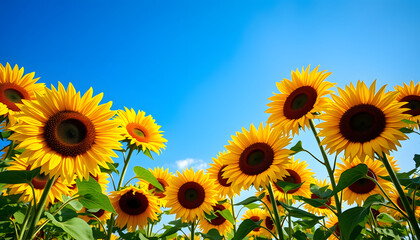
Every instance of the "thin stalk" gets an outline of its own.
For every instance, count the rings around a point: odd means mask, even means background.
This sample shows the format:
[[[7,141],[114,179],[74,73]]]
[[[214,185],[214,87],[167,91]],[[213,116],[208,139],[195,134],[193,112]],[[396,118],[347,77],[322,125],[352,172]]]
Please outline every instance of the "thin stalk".
[[[326,153],[322,145],[321,146],[321,141],[317,133],[314,123],[312,119],[309,120],[309,121],[311,129],[318,144],[318,146],[320,150],[324,160],[324,164],[328,172],[333,189],[337,188],[336,187],[336,185],[333,171],[332,170]],[[337,193],[334,195],[336,203],[337,212],[337,216],[340,216],[341,214],[341,202],[339,198]]]
[[[195,230],[195,219],[191,224],[191,238],[189,239],[194,240],[195,236],[194,232]]]
[[[29,221],[31,214],[33,206],[31,205],[29,205],[29,206],[25,215],[25,216],[21,230],[21,233],[19,237],[18,236],[18,240],[21,240],[24,234],[24,232],[26,229],[26,227]]]
[[[268,190],[270,198],[271,203],[272,203],[275,220],[274,218],[273,220],[276,226],[279,237],[280,240],[284,240],[283,232],[282,231],[280,217],[278,211],[277,205],[275,200],[272,186],[271,181],[269,181]]]
[[[124,163],[123,170],[122,170],[120,178],[116,191],[119,191],[121,187],[123,181],[131,156],[135,149],[134,147],[130,146],[129,147],[128,146],[129,150],[127,157],[126,158],[124,154]],[[108,234],[106,239],[109,240],[111,239],[112,232],[115,219],[114,220],[115,215],[116,214],[112,213],[110,219],[110,223],[108,227]]]
[[[380,157],[384,165],[387,170],[390,177],[400,197],[400,199],[404,207],[405,211],[408,215],[408,220],[411,224],[417,238],[418,239],[420,239],[420,229],[418,224],[414,213],[407,198],[395,173],[386,156],[383,152],[381,157],[380,155]]]
[[[16,144],[15,145],[15,141],[11,141],[10,146],[9,144],[9,148],[6,154],[5,159],[6,159],[10,158],[13,152],[14,148]]]
[[[291,216],[289,212],[288,213],[288,222],[289,226],[288,231],[289,235],[288,233],[289,236],[288,236],[290,240],[292,239],[292,225]],[[289,201],[289,193],[288,195],[286,191],[285,193],[286,199],[287,204],[290,205],[291,205],[291,201]]]
[[[56,177],[54,176],[50,179],[49,179],[44,188],[43,193],[36,207],[36,212],[31,222],[29,231],[28,231],[26,236],[30,238],[31,238],[35,230],[35,228],[44,210],[44,207],[49,193],[56,179]]]
[[[110,177],[111,178],[114,190],[115,192],[117,190],[115,184],[114,177],[113,179],[112,173],[108,173],[108,174]]]
[[[324,164],[325,163],[320,160],[310,152],[308,150],[304,149],[303,151],[309,154],[310,155],[317,161],[321,164],[324,165]]]
[[[233,227],[234,235],[236,234],[236,217],[234,208],[234,204],[233,197],[231,197],[230,200],[232,214],[234,221]]]

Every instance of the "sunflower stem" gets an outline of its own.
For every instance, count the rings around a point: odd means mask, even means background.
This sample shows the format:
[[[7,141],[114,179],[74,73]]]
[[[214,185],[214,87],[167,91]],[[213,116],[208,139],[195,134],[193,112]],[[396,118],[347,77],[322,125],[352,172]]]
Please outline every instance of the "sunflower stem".
[[[272,186],[271,181],[269,181],[268,190],[270,198],[270,199],[273,209],[275,219],[272,220],[275,222],[275,223],[279,237],[280,240],[284,240],[283,232],[282,231],[280,217],[278,211],[277,205],[275,200]]]
[[[32,240],[32,236],[35,230],[35,228],[44,210],[46,201],[48,197],[48,195],[56,179],[56,176],[53,176],[53,177],[49,179],[44,188],[43,193],[40,199],[38,204],[36,206],[36,212],[31,222],[30,227],[30,228],[25,236]]]
[[[9,146],[9,148],[6,154],[5,159],[5,160],[10,158],[12,154],[15,147],[15,142],[14,140],[12,141],[11,142]]]
[[[327,155],[322,145],[321,146],[321,141],[317,133],[314,123],[312,119],[309,120],[309,121],[311,129],[318,144],[318,146],[320,150],[324,160],[324,164],[328,172],[329,177],[334,191],[335,187],[336,189],[336,184],[333,171],[332,172],[331,166],[328,159]],[[338,218],[341,214],[341,202],[339,198],[337,192],[336,194],[334,194],[335,200],[336,202],[337,214]]]
[[[389,175],[400,197],[400,199],[405,210],[405,211],[408,215],[408,220],[410,223],[414,231],[417,238],[418,239],[420,239],[420,229],[416,219],[415,215],[405,194],[397,177],[394,171],[387,158],[385,153],[382,153],[382,156],[379,156],[388,172]]]
[[[289,226],[288,230],[289,234],[289,239],[292,239],[292,225],[291,216],[289,212],[288,213],[288,222]],[[291,203],[291,199],[289,202],[289,194],[286,193],[288,192],[285,192],[287,204],[289,205],[293,205]]]
[[[29,205],[29,206],[25,215],[25,216],[21,230],[21,233],[19,237],[18,236],[18,240],[21,240],[24,234],[24,232],[29,221],[31,214],[33,206],[31,205]]]
[[[193,240],[194,240],[195,234],[194,235],[195,227],[195,221],[196,220],[192,221],[191,226],[191,235],[190,239]]]
[[[236,234],[236,218],[234,208],[234,204],[233,197],[230,197],[230,202],[231,206],[232,214],[234,221],[233,227],[234,235]]]
[[[128,150],[129,150],[128,154],[126,158],[124,158],[124,163],[123,170],[122,170],[120,178],[116,191],[119,191],[121,187],[129,162],[130,159],[133,152],[134,152],[135,148],[134,146],[128,145]],[[115,214],[113,213],[112,212],[110,219],[108,229],[108,234],[106,238],[108,240],[110,240],[112,235],[115,218]]]

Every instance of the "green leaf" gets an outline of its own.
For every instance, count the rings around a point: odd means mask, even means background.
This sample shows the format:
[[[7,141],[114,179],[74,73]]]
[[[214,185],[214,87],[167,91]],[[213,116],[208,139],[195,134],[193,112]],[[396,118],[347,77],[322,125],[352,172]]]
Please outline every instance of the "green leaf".
[[[0,139],[1,137],[1,141],[2,140],[9,138],[13,132],[11,131],[4,131],[6,132],[1,132]]]
[[[230,222],[230,223],[235,224],[235,221],[231,213],[228,209],[225,209],[221,211],[219,210],[217,210],[216,213],[218,213],[224,218]]]
[[[293,196],[294,199],[300,200],[305,202],[312,206],[317,208],[323,206],[324,206],[324,204],[328,202],[328,199],[314,199],[308,198],[301,196]]]
[[[404,128],[400,128],[399,131],[403,133],[410,134],[408,133],[413,133],[414,131],[413,130],[409,128],[403,127]]]
[[[282,188],[285,193],[287,193],[289,191],[297,189],[301,187],[304,182],[300,183],[292,183],[279,180],[280,181],[277,181],[276,185],[281,188]]]
[[[254,222],[254,221],[250,219],[246,219],[240,224],[236,233],[232,240],[241,240],[245,238],[248,234],[249,233],[256,228],[258,228],[263,220],[257,221],[259,222]]]
[[[306,240],[307,238],[306,234],[303,232],[299,230],[297,231],[293,234],[293,237],[298,240]]]
[[[333,190],[329,189],[329,185],[321,187],[318,186],[314,184],[310,184],[310,191],[314,194],[320,197],[321,198],[329,198],[332,194],[331,195],[332,191]]]
[[[160,239],[164,239],[166,237],[174,234],[181,230],[181,227],[177,226],[173,226],[175,227],[172,227],[166,230],[163,234],[159,236]]]
[[[380,213],[376,218],[376,220],[382,222],[387,223],[391,223],[398,222],[397,220],[390,215],[386,213]]]
[[[302,141],[298,141],[292,148],[289,149],[295,152],[290,155],[293,155],[304,150],[302,146]]]
[[[245,205],[246,208],[251,209],[255,209],[260,207],[260,205],[256,203],[252,203]]]
[[[406,119],[404,119],[401,121],[407,124],[417,124],[415,125],[419,124],[417,122]]]
[[[413,160],[414,160],[416,164],[416,168],[419,168],[420,166],[420,155],[419,154],[415,154]]]
[[[78,179],[76,179],[76,184],[78,189],[78,193],[80,197],[78,200],[82,205],[88,209],[102,209],[114,213],[116,213],[108,197],[102,193],[101,188],[98,182],[93,178],[89,178],[88,182],[84,179],[82,182]]]
[[[252,197],[249,197],[246,199],[238,203],[234,204],[235,205],[247,205],[253,203],[257,201],[260,201],[261,199],[255,196],[250,196]]]
[[[154,176],[150,171],[144,168],[139,166],[135,166],[133,169],[137,177],[144,180],[148,182],[158,189],[162,191],[164,191],[164,189],[157,179]]]
[[[10,184],[29,183],[30,183],[33,178],[40,173],[40,168],[38,168],[30,171],[22,170],[12,170],[1,172],[0,173],[0,183]]]
[[[351,185],[358,180],[359,180],[365,177],[368,171],[368,168],[366,164],[359,164],[357,166],[347,170],[342,173],[339,179],[338,183],[336,187],[333,191],[331,195],[333,195],[341,191],[347,187]]]
[[[76,200],[73,200],[69,202],[68,205],[70,205],[74,210],[79,211],[83,208],[83,206],[80,202]],[[65,202],[71,198],[65,195],[62,195],[63,202]]]
[[[292,217],[300,218],[305,219],[318,220],[324,218],[323,216],[318,216],[300,209],[292,206],[287,205],[284,203],[280,201],[279,202],[283,208],[285,208]]]
[[[363,206],[364,207],[368,207],[374,204],[378,204],[381,203],[385,204],[386,202],[384,197],[380,194],[375,194],[370,196],[364,201]]]
[[[329,230],[324,229],[320,227],[320,228],[317,229],[314,234],[313,240],[325,240],[332,235],[332,231],[333,233],[335,229],[335,227],[331,228],[332,229],[331,231]]]
[[[413,182],[411,178],[411,176],[415,173],[417,169],[415,168],[408,172],[396,173],[398,179],[401,185],[405,186],[409,186],[409,185],[413,184]],[[388,181],[392,182],[391,178],[388,176],[378,176]]]
[[[393,229],[387,228],[380,228],[378,227],[374,229],[380,234],[386,236],[392,237],[393,240],[400,240],[401,238],[397,235],[394,233]]]
[[[101,172],[112,174],[110,173],[114,172],[116,173],[119,174],[119,170],[118,172],[117,168],[119,164],[117,163],[113,163],[107,162],[107,164],[108,168],[105,168],[101,166],[100,167]]]
[[[182,228],[190,226],[188,225],[190,224],[181,221],[179,218],[178,220],[176,220],[169,222],[169,224]]]
[[[154,160],[149,149],[145,148],[147,149],[144,151],[143,150],[144,155],[145,155],[152,159],[153,160]]]
[[[62,229],[71,236],[77,240],[94,240],[94,239],[91,227],[82,219],[77,217],[69,219],[69,220],[62,222],[57,221],[54,217],[53,215],[48,212],[45,212],[45,214],[51,221],[54,225]]]
[[[5,196],[1,196],[0,199],[0,219],[5,220],[9,219],[14,213],[24,208],[23,203],[19,202],[19,199],[21,195],[9,195]]]
[[[207,234],[200,233],[204,239],[217,240],[222,240],[223,238],[216,229],[212,228],[214,229],[209,230],[207,233]]]
[[[319,223],[319,220],[317,219],[310,219],[308,220],[304,219],[302,220],[298,220],[294,222],[298,224],[301,226],[305,229],[309,229],[315,226],[315,225]]]
[[[344,239],[355,239],[365,227],[365,225],[368,220],[368,216],[370,209],[370,208],[359,207],[355,207],[347,210],[342,213],[338,218],[339,226],[340,231]]]

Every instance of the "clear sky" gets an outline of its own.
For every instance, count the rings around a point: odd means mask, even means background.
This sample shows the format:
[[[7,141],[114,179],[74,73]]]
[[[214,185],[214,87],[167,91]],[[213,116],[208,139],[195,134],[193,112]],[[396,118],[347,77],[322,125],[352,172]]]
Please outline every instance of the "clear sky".
[[[146,167],[163,166],[175,171],[182,160],[191,159],[188,166],[202,167],[223,150],[231,135],[252,123],[258,124],[267,120],[266,105],[273,92],[278,92],[274,82],[290,77],[290,71],[310,64],[332,72],[328,80],[340,87],[360,79],[369,84],[376,79],[379,85],[389,84],[387,90],[392,90],[394,85],[420,80],[420,5],[417,1],[189,1],[140,1],[2,1],[0,11],[1,32],[0,37],[0,62],[15,64],[25,67],[25,72],[35,72],[40,81],[57,86],[58,80],[66,85],[71,81],[82,94],[92,85],[95,95],[104,91],[104,102],[113,101],[113,109],[131,108],[143,110],[154,117],[168,139],[167,148],[154,162],[144,157],[136,157],[129,166],[140,165]],[[405,171],[413,167],[412,156],[418,152],[420,136],[411,136],[412,140],[403,142],[403,151],[395,154]],[[304,154],[298,154],[300,158],[307,160],[319,177],[326,177],[325,170]],[[294,138],[294,143],[303,138],[305,147],[320,155],[312,136]]]

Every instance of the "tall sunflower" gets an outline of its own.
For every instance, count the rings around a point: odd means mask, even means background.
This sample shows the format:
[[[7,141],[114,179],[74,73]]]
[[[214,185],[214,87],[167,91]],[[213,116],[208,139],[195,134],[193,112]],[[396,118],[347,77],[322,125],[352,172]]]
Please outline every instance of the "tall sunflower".
[[[319,136],[324,137],[322,144],[326,146],[330,154],[340,153],[344,151],[345,158],[353,158],[356,156],[362,159],[367,155],[374,159],[374,152],[382,155],[382,152],[389,154],[390,150],[396,150],[396,146],[400,146],[399,140],[407,139],[407,135],[398,130],[406,125],[402,121],[410,116],[402,113],[406,110],[400,107],[405,104],[395,101],[397,92],[389,92],[385,93],[385,86],[381,87],[377,94],[375,90],[376,81],[368,89],[364,82],[358,81],[356,88],[352,83],[344,89],[338,88],[340,96],[332,95],[334,102],[326,109],[326,113],[320,117],[325,121],[320,123],[317,127],[321,128]]]
[[[223,204],[216,204],[213,208],[212,212],[213,211],[217,217],[211,220],[203,219],[199,222],[199,226],[201,230],[204,234],[206,234],[213,228],[217,230],[221,236],[226,236],[226,235],[233,227],[232,223],[224,218],[221,214],[216,211],[222,211],[226,209],[230,210],[230,205],[229,203],[225,203]]]
[[[161,168],[154,168],[153,170],[149,169],[149,170],[154,176],[157,180],[162,186],[164,190],[163,191],[158,189],[151,184],[147,182],[141,182],[140,184],[143,188],[147,189],[153,193],[158,199],[158,201],[159,205],[164,206],[165,206],[166,202],[164,199],[166,195],[166,189],[172,181],[172,173],[169,172],[169,169],[164,170],[163,167]]]
[[[420,82],[417,82],[415,85],[413,81],[411,81],[409,87],[408,85],[404,83],[402,88],[401,86],[395,86],[395,90],[398,91],[398,95],[396,99],[397,101],[405,103],[405,104],[401,107],[406,108],[404,113],[409,114],[410,116],[409,120],[416,122],[418,124],[414,124],[413,127],[418,128],[420,123]]]
[[[219,197],[224,198],[227,196],[230,198],[232,198],[240,193],[240,188],[237,187],[235,188],[232,187],[232,183],[228,183],[228,178],[223,177],[224,169],[225,169],[227,165],[223,163],[223,158],[225,154],[226,156],[226,151],[222,151],[224,152],[219,152],[219,154],[216,158],[212,158],[214,163],[210,163],[211,167],[207,169],[207,171],[210,176],[210,178],[214,180],[216,188],[218,189],[219,193]]]
[[[176,214],[176,218],[180,218],[184,222],[192,222],[198,219],[203,219],[205,215],[205,212],[208,213],[212,210],[212,206],[216,204],[217,190],[213,180],[209,179],[209,175],[205,174],[202,169],[195,173],[193,169],[185,169],[182,174],[177,171],[177,176],[172,178],[172,183],[166,188],[166,207],[170,208],[170,214]]]
[[[22,194],[20,198],[23,202],[29,203],[33,201],[34,197],[37,203],[38,203],[43,193],[45,186],[49,180],[49,176],[41,173],[34,177],[31,181],[32,186],[34,187],[34,191],[32,191],[31,185],[26,183],[14,184],[8,184],[4,187],[9,189],[8,192],[9,195]],[[55,180],[47,197],[46,204],[53,203],[57,201],[62,201],[62,195],[69,195],[70,190],[64,182],[59,178]],[[7,170],[26,170],[30,169],[30,165],[28,163],[26,158],[16,157],[14,161],[10,162],[11,166],[7,167]]]
[[[263,220],[261,224],[263,226],[270,230],[272,233],[276,234],[277,230],[275,225],[268,211],[263,211],[261,217],[262,215],[262,220]],[[261,235],[268,239],[272,239],[273,237],[273,236],[270,232],[265,229],[262,229]]]
[[[23,100],[24,105],[20,105],[19,122],[10,129],[16,132],[9,139],[19,141],[18,149],[25,149],[21,157],[26,157],[33,168],[41,167],[41,172],[53,176],[61,176],[70,183],[76,173],[79,178],[89,179],[89,173],[94,173],[99,170],[98,165],[108,168],[107,163],[113,162],[111,157],[118,157],[112,149],[119,149],[121,145],[119,141],[122,137],[117,122],[110,120],[114,114],[110,109],[112,102],[98,105],[102,98],[102,94],[92,97],[92,87],[81,97],[70,82],[66,92],[66,88],[59,82],[58,90],[52,86],[52,90],[45,88],[46,93],[42,95],[37,94],[36,100],[32,101]]]
[[[343,164],[337,163],[337,168],[335,172],[335,177],[337,181],[340,177],[342,173],[346,170],[353,168],[361,164],[366,164],[368,168],[368,176],[376,180],[386,192],[391,191],[392,184],[378,176],[384,176],[388,175],[386,169],[382,166],[382,162],[374,160],[366,156],[366,157],[363,161],[356,157],[352,159],[342,159]],[[354,203],[360,205],[370,196],[376,194],[383,194],[379,187],[375,183],[374,181],[365,178],[358,180],[348,187],[343,190],[343,199],[350,205]]]
[[[273,96],[268,99],[272,101],[268,104],[269,108],[265,111],[270,114],[267,122],[275,127],[280,128],[282,132],[287,133],[298,134],[300,126],[304,131],[309,125],[309,120],[316,118],[315,112],[322,112],[324,107],[330,101],[326,96],[334,91],[328,90],[335,85],[324,80],[332,73],[327,73],[324,71],[318,72],[318,66],[314,70],[310,71],[308,66],[305,71],[302,67],[302,73],[297,68],[296,71],[292,71],[292,80],[284,79],[281,83],[276,83],[277,87],[281,93]]]
[[[35,99],[35,92],[41,95],[44,91],[44,83],[36,83],[39,78],[34,79],[35,74],[34,72],[24,75],[24,69],[23,67],[19,69],[18,65],[15,65],[13,69],[11,67],[8,62],[4,67],[0,62],[0,102],[6,105],[8,109],[9,114],[13,114],[15,112],[20,112],[20,107],[16,104],[21,103],[23,99],[30,100]]]
[[[152,221],[158,220],[157,213],[160,213],[161,211],[157,203],[157,198],[146,191],[132,186],[130,186],[122,190],[111,192],[109,197],[112,205],[117,213],[118,214],[115,221],[116,226],[121,228],[127,225],[127,229],[130,233],[134,231],[138,228],[142,228],[147,225],[149,219]]]
[[[401,199],[396,189],[394,188],[393,187],[389,194],[390,198],[394,204],[395,203],[402,211],[406,212]],[[389,209],[390,213],[395,219],[399,220],[403,218],[403,216],[400,212],[393,209]],[[412,196],[414,195],[408,193],[408,190],[404,190],[407,199],[410,204],[410,207],[412,207],[413,200]],[[416,204],[414,210],[415,218],[418,219],[420,218],[420,206]],[[415,201],[418,202],[420,199],[419,197],[416,197]],[[393,206],[389,202],[388,205]]]
[[[257,222],[264,219],[264,215],[262,210],[258,208],[256,209],[248,209],[244,214],[241,220],[251,219],[252,221]],[[258,227],[254,229],[247,235],[256,237],[261,236],[261,235],[263,232],[263,228],[259,227]]]
[[[340,231],[338,219],[336,215],[332,215],[334,216],[330,216],[326,223],[326,227],[329,229],[335,226],[333,234],[332,233],[328,239],[329,240],[337,240],[341,239],[339,238],[341,233]]]
[[[310,212],[321,216],[331,216],[335,214],[326,206],[325,205],[332,206],[334,206],[336,205],[334,197],[330,197],[324,205],[319,207],[315,207],[308,204],[305,204],[304,207],[306,209]],[[315,179],[314,184],[320,187],[329,186],[328,188],[332,190],[330,183],[325,179],[326,180],[322,181],[319,179]],[[320,197],[315,194],[311,193],[310,199],[320,199]]]
[[[147,150],[152,151],[158,154],[160,153],[160,151],[166,147],[164,143],[168,141],[163,137],[159,124],[157,125],[151,115],[145,116],[145,112],[141,111],[136,112],[132,109],[125,108],[125,111],[119,110],[116,120],[119,121],[122,127],[124,136],[131,145],[135,145],[140,148],[140,146],[143,152]]]
[[[292,198],[293,195],[297,196],[301,196],[309,198],[310,196],[310,184],[313,183],[313,177],[314,173],[308,168],[308,164],[304,161],[299,161],[299,159],[294,160],[293,155],[290,163],[285,166],[287,173],[283,178],[277,179],[279,180],[291,183],[298,184],[303,183],[299,188],[288,191],[287,194],[290,196],[288,197],[294,204],[296,200]],[[277,180],[273,183],[274,187],[274,193],[276,196],[277,200],[287,199],[283,189],[277,184]]]
[[[225,146],[229,152],[223,156],[223,161],[226,166],[222,175],[223,178],[228,178],[228,183],[231,183],[234,188],[239,187],[242,189],[248,189],[252,183],[256,189],[267,186],[270,180],[274,181],[286,175],[285,165],[290,161],[288,156],[293,152],[285,148],[290,142],[290,138],[282,137],[281,132],[277,129],[273,129],[268,125],[264,126],[261,122],[257,130],[252,123],[248,132],[244,127],[242,133],[237,132],[237,136],[232,136],[233,141],[229,141],[230,145]]]

